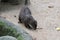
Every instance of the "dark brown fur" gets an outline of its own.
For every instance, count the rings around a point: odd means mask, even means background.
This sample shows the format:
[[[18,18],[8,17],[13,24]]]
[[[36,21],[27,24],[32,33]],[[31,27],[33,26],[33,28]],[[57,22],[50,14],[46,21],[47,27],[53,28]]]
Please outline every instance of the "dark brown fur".
[[[20,23],[24,23],[24,24],[27,28],[36,30],[37,26],[37,21],[32,17],[30,9],[26,6],[22,8],[20,13],[19,16],[19,21]],[[31,26],[30,27],[30,25],[31,25]]]

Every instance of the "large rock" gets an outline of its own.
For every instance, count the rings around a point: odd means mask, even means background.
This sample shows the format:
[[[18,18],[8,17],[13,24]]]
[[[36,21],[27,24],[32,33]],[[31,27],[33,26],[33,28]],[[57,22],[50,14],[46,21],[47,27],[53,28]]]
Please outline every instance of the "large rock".
[[[0,40],[18,40],[14,37],[10,36],[2,36],[1,38],[0,36]]]
[[[17,40],[33,40],[31,36],[19,26],[17,26],[10,22],[1,17],[0,18],[0,37],[3,36],[7,36],[7,35],[15,37]]]

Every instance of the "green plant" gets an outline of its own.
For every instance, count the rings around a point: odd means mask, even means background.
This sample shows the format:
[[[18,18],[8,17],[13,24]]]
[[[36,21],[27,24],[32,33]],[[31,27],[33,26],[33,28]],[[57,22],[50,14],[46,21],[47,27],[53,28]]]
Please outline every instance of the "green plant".
[[[6,36],[7,35],[12,36],[18,39],[19,40],[23,40],[23,38],[21,34],[17,32],[18,31],[14,28],[13,28],[5,23],[5,22],[0,21],[0,36]]]

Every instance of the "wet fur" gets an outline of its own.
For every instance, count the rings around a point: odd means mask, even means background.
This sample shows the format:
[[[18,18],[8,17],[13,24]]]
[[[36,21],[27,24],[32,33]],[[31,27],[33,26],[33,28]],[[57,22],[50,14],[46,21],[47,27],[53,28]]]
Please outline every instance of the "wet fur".
[[[19,21],[20,23],[24,23],[25,26],[30,29],[33,29],[36,30],[37,27],[37,21],[32,17],[30,9],[27,6],[24,6],[21,10],[20,14],[19,14]],[[28,25],[31,25],[31,26]],[[31,27],[32,26],[32,27]]]

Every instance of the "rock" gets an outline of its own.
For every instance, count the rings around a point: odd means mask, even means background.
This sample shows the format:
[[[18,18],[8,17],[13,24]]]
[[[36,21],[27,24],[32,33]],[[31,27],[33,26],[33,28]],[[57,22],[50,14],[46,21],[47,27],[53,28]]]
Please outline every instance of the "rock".
[[[14,37],[10,36],[2,36],[1,38],[0,36],[0,40],[18,40]]]
[[[22,29],[21,26],[18,26],[18,25],[13,24],[12,22],[10,22],[7,20],[1,17],[0,17],[0,23],[2,23],[2,24],[0,24],[1,26],[0,26],[0,29],[1,31],[0,31],[0,39],[3,37],[4,38],[5,35],[8,35],[16,38],[17,40],[33,40],[32,37],[25,30]],[[7,31],[6,29],[9,29],[9,31]],[[7,24],[4,26],[4,23]],[[1,27],[4,29],[2,30]],[[11,31],[10,31],[10,28],[11,28]],[[13,32],[12,30],[14,30]],[[5,26],[7,26],[5,27]],[[5,29],[5,28],[7,28]],[[15,33],[17,33],[15,34]],[[13,40],[11,39],[11,40]],[[3,22],[3,23],[2,22]],[[3,25],[3,26],[2,26]],[[6,32],[7,31],[7,32]],[[13,34],[14,34],[14,35]]]

